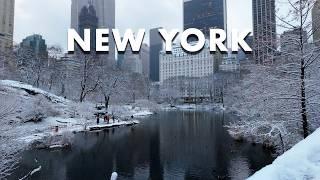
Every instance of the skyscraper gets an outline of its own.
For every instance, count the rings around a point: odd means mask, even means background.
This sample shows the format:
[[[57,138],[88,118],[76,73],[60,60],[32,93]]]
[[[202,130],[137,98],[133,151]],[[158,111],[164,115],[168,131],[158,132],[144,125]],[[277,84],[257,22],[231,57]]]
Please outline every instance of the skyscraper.
[[[14,12],[15,0],[0,0],[0,52],[3,52],[12,47],[13,43],[13,39],[14,19]]]
[[[150,71],[149,72],[150,64],[150,48],[147,44],[143,44],[141,48],[140,54],[140,58],[142,62],[142,73],[145,77],[149,77]]]
[[[90,43],[91,47],[91,51],[95,51],[96,37],[95,39],[96,35],[95,31],[98,27],[98,19],[97,17],[95,7],[94,9],[93,5],[88,5],[90,6],[86,6],[82,7],[82,8],[79,15],[79,24],[78,31],[79,31],[81,36],[83,36],[84,32],[84,29],[90,29],[91,31],[91,41]]]
[[[284,56],[287,56],[288,53],[295,51],[299,51],[300,46],[301,45],[296,43],[296,40],[299,39],[301,31],[299,28],[295,28],[295,29],[287,31],[285,31],[281,34],[280,39],[280,49]],[[303,39],[302,39],[304,44],[308,42],[308,38],[307,31],[303,30],[302,33],[302,35]],[[289,57],[287,58],[291,58],[293,57]]]
[[[43,39],[41,35],[35,34],[30,36],[29,36],[22,40],[22,41],[20,44],[20,49],[18,50],[23,50],[30,51],[32,54],[32,56],[36,56],[35,57],[44,59],[48,58],[48,54],[47,47],[45,40]]]
[[[253,11],[253,24],[254,46],[254,58],[257,64],[269,64],[273,62],[274,51],[276,48],[276,31],[275,8],[275,0],[253,0],[252,13]]]
[[[95,8],[98,19],[98,27],[101,28],[115,28],[115,0],[72,0],[71,13],[71,28],[77,29],[78,27],[79,21],[78,17],[82,7],[89,5],[87,4],[92,4]]]
[[[115,28],[115,0],[72,0],[71,11],[71,28],[78,30],[79,26],[79,17],[81,10],[84,6],[88,6],[88,4],[91,4],[94,8],[96,12],[96,15],[98,19],[98,24],[97,28],[106,28],[111,29]],[[110,46],[109,54],[101,57],[107,60],[109,65],[114,65],[115,61],[115,44],[112,37],[111,39],[110,37],[109,48]]]
[[[160,63],[159,59],[160,51],[162,50],[163,46],[163,42],[158,30],[162,28],[155,28],[150,30],[150,68],[149,72],[150,76],[149,77],[151,81],[153,81],[158,82],[160,79],[160,70],[159,72]]]
[[[227,30],[226,21],[227,23],[226,16],[227,13],[226,8],[226,0],[184,0],[184,29],[192,28],[196,28],[202,30],[208,38],[210,28],[217,28]]]
[[[314,31],[313,37],[313,41],[314,41],[316,45],[320,46],[320,0],[317,0],[313,8],[312,13],[313,33]]]
[[[123,54],[124,56],[124,60],[121,67],[123,71],[131,72],[135,73],[142,74],[142,62],[140,58],[139,54],[133,53],[131,50],[131,48],[127,48],[125,53]]]

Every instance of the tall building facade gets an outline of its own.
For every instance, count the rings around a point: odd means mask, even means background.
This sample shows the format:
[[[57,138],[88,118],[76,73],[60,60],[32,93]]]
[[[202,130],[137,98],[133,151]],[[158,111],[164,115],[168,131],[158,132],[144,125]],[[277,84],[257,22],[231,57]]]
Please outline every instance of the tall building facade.
[[[31,51],[33,56],[46,59],[47,57],[48,59],[48,55],[47,46],[45,40],[43,39],[41,35],[35,34],[30,36],[29,36],[22,40],[22,41],[20,44],[20,50],[24,50]]]
[[[173,51],[169,54],[164,51],[161,51],[160,56],[160,84],[162,91],[160,91],[160,96],[165,97],[178,97],[184,99],[185,102],[196,102],[200,100],[208,99],[212,90],[213,77],[215,72],[215,66],[217,59],[217,55],[211,54],[209,47],[209,41],[207,41],[205,46],[203,50],[196,54],[191,54],[186,52],[181,48],[180,44],[175,44],[173,47]]]
[[[134,73],[142,74],[142,62],[140,58],[140,55],[137,53],[132,52],[131,47],[131,45],[128,45],[124,53],[119,54],[118,57],[119,59],[119,55],[120,55],[120,59],[117,60],[123,61],[118,63],[120,63],[120,68],[121,70],[129,72]]]
[[[14,12],[15,0],[0,0],[0,52],[3,52],[9,49],[13,46],[13,39],[14,19]]]
[[[300,46],[301,45],[296,43],[296,40],[300,38],[300,33],[301,33],[299,28],[296,28],[296,29],[285,31],[281,34],[280,39],[280,49],[282,54],[283,52],[284,56],[288,56],[287,54],[292,52],[295,51],[299,51]],[[303,39],[302,40],[304,45],[308,44],[308,38],[307,31],[303,30],[305,31],[302,31],[302,35]],[[293,57],[289,57],[287,58],[291,58]]]
[[[184,29],[192,28],[196,28],[202,30],[205,34],[208,38],[210,29],[215,28],[217,28],[227,30],[227,24],[226,26],[227,21],[226,0],[184,0]]]
[[[160,81],[161,83],[169,79],[179,77],[185,77],[194,78],[207,77],[211,75],[215,72],[215,55],[211,54],[209,47],[209,43],[207,40],[205,47],[202,51],[197,54],[192,54],[185,52],[179,44],[174,45],[172,53],[168,54],[164,51],[161,51],[160,56]]]
[[[93,5],[83,6],[80,12],[79,17],[78,30],[81,36],[83,37],[84,31],[84,29],[90,29],[91,31],[91,39],[90,37],[91,43],[90,41],[91,49],[91,53],[95,53],[96,35],[95,31],[98,27],[98,19],[96,13],[96,11]]]
[[[223,72],[239,72],[240,70],[240,64],[239,60],[238,60],[236,55],[229,54],[231,55],[224,57],[220,66],[219,65],[219,70]]]
[[[160,67],[159,55],[163,47],[163,41],[160,34],[159,33],[159,29],[162,29],[160,28],[155,28],[150,30],[150,67],[149,72],[150,76],[149,77],[151,81],[158,82],[160,79],[160,71],[159,67]]]
[[[254,58],[257,64],[268,64],[273,63],[274,56],[276,47],[276,30],[275,7],[275,0],[252,0],[253,24],[254,46]]]
[[[317,0],[315,4],[314,5],[312,12],[312,17],[313,31],[314,35],[313,33],[313,40],[317,46],[320,46],[320,0]]]
[[[92,5],[95,8],[98,24],[97,28],[104,28],[111,29],[115,28],[115,0],[72,0],[71,11],[71,28],[75,29],[79,31],[79,25],[80,21],[79,16],[81,11],[84,6]],[[115,44],[113,39],[110,34],[109,43],[109,53],[106,55],[100,56],[106,60],[108,65],[115,65],[116,61],[115,60]]]
[[[141,48],[140,55],[139,53],[142,64],[142,73],[145,77],[149,77],[150,70],[149,72],[150,64],[150,49],[148,45],[144,43]]]

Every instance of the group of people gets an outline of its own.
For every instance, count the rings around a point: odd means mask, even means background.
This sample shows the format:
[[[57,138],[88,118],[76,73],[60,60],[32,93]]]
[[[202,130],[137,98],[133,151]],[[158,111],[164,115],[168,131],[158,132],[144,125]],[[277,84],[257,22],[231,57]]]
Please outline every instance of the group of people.
[[[114,120],[113,121],[114,124],[115,122],[115,116],[113,115],[110,116],[108,113],[109,112],[106,112],[103,117],[105,123],[106,122],[108,125],[110,123],[110,119]],[[97,119],[97,124],[101,123],[100,122],[100,114],[98,114],[96,115]]]

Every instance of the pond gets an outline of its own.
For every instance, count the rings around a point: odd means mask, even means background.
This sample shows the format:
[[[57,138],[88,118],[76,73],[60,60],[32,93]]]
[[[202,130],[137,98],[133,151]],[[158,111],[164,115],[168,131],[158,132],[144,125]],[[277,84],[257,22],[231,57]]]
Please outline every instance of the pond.
[[[272,155],[260,145],[253,145],[249,143],[242,143],[234,141],[228,134],[224,126],[229,120],[228,116],[218,113],[210,112],[170,111],[168,112],[160,112],[157,114],[141,120],[141,123],[133,127],[126,127],[111,129],[106,131],[91,133],[79,133],[75,135],[75,139],[71,150],[57,150],[53,151],[43,150],[30,150],[24,152],[19,166],[9,179],[18,179],[24,176],[26,173],[40,165],[42,166],[42,170],[31,177],[31,179],[40,180],[108,180],[112,172],[116,171],[119,175],[119,179],[129,180],[133,179],[140,180],[150,179],[154,180],[169,179],[203,180],[210,179],[244,179],[263,167],[273,161]],[[38,166],[35,162],[34,159],[38,159]]]

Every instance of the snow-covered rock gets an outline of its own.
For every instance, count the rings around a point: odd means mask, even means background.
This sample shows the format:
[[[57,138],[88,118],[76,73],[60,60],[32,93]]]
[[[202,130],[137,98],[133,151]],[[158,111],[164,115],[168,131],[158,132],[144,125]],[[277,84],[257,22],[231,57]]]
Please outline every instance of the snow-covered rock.
[[[303,140],[282,155],[277,158],[271,165],[267,166],[256,173],[251,177],[247,180],[319,180],[320,178],[320,129],[317,130],[307,138]]]

